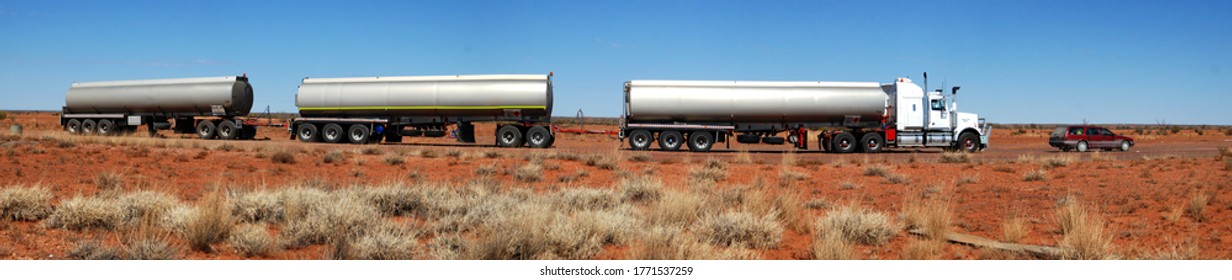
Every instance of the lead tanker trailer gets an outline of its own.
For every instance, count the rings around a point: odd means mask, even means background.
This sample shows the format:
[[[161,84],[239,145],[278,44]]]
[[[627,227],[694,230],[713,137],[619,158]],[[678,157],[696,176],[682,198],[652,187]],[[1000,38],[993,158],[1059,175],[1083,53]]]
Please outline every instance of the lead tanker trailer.
[[[352,143],[401,142],[403,136],[446,137],[448,126],[456,126],[458,142],[475,143],[473,122],[497,122],[496,145],[504,147],[528,146],[538,148],[549,148],[554,141],[554,134],[549,128],[553,97],[550,73],[546,75],[481,75],[327,78],[304,78],[295,98],[301,117],[293,119],[288,127],[291,137],[306,142]]]
[[[706,152],[717,142],[726,142],[733,135],[739,143],[791,144],[800,149],[808,149],[809,129],[834,128],[816,133],[821,148],[830,152],[847,153],[858,151],[876,153],[887,147],[936,147],[977,151],[987,147],[989,128],[976,114],[957,112],[954,103],[947,106],[945,96],[939,91],[926,93],[908,78],[899,78],[894,83],[880,84],[873,82],[800,82],[635,80],[624,83],[624,110],[619,137],[628,139],[630,147],[635,150],[647,150],[656,141],[660,150],[675,151],[685,146],[693,152]],[[950,97],[956,96],[958,87],[954,87]],[[776,136],[787,131],[787,138]]]
[[[239,76],[195,78],[95,82],[73,83],[66,93],[66,105],[62,109],[60,122],[64,129],[73,134],[98,134],[102,135],[135,131],[139,125],[146,125],[151,136],[158,130],[171,129],[177,133],[195,133],[203,139],[253,139],[257,128],[240,117],[248,115],[253,103],[253,90],[245,75]]]

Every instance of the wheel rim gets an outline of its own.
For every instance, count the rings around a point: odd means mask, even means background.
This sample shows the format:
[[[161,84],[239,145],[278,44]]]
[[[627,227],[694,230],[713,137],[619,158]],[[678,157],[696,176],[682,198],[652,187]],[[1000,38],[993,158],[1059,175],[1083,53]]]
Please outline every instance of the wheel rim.
[[[110,131],[110,127],[106,125],[99,125],[98,127],[99,133],[104,134],[109,133]]]
[[[361,131],[357,130],[351,133],[352,140],[358,141],[363,139],[364,135],[365,134]]]
[[[844,139],[840,141],[839,142],[839,147],[842,149],[846,149],[850,147],[850,143],[849,140],[845,139]]]
[[[70,124],[68,127],[68,131],[71,133],[78,133],[80,129],[80,125],[76,125]]]
[[[336,130],[330,129],[325,132],[327,138],[333,139],[337,139],[339,136],[339,132]]]
[[[974,141],[970,139],[966,139],[964,142],[964,148],[968,149],[966,150],[970,150],[974,149],[975,145]]]
[[[516,137],[515,136],[512,132],[506,132],[502,134],[501,139],[503,143],[508,144],[512,144]]]
[[[644,135],[637,135],[633,138],[635,146],[643,147],[649,144],[648,138]]]
[[[1123,151],[1128,150],[1129,146],[1127,142],[1122,142],[1121,144],[1121,148]]]
[[[207,127],[203,127],[200,131],[200,133],[199,134],[203,136],[211,134],[211,129]]]
[[[530,135],[530,141],[536,145],[541,144],[544,142],[545,138],[543,134],[541,133],[534,133]]]
[[[668,145],[669,146],[674,147],[679,145],[679,140],[674,137],[668,137],[664,139],[666,140],[665,141]]]
[[[870,139],[867,145],[868,148],[873,149],[879,148],[880,145],[879,144],[876,140]]]
[[[699,138],[694,141],[695,146],[696,146],[703,149],[709,146],[708,140],[704,139],[704,137],[697,137]]]
[[[311,139],[311,138],[313,135],[311,131],[307,129],[301,129],[300,133],[300,138],[303,139]]]
[[[221,135],[223,135],[225,137],[232,135],[232,133],[233,131],[228,127],[225,126],[219,129],[220,136]]]
[[[1085,152],[1087,149],[1087,144],[1084,142],[1080,142],[1078,145],[1077,149],[1082,152]]]

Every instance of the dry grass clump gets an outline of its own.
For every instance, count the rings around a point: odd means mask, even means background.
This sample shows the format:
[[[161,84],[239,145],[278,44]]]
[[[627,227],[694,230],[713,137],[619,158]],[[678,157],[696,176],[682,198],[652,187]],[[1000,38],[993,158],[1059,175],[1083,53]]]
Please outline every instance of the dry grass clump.
[[[1023,180],[1028,182],[1035,181],[1043,181],[1048,179],[1047,171],[1040,169],[1038,170],[1034,170],[1027,172],[1024,176]]]
[[[944,250],[947,243],[943,240],[929,239],[923,240],[913,240],[909,242],[902,252],[900,258],[906,260],[930,260],[941,259],[944,253]]]
[[[515,178],[519,181],[528,183],[531,182],[537,182],[542,180],[544,175],[544,169],[542,165],[537,163],[532,162],[523,165],[517,168],[513,174]]]
[[[786,192],[774,197],[772,201],[773,208],[770,212],[777,210],[779,221],[786,227],[798,233],[806,234],[811,232],[812,228],[809,222],[806,218],[805,205],[800,199],[797,193],[793,192]]]
[[[572,188],[559,191],[553,198],[555,204],[566,209],[573,210],[586,210],[605,209],[613,207],[620,203],[620,198],[613,191],[604,189],[584,188]]]
[[[645,215],[646,221],[654,225],[669,226],[685,226],[693,224],[708,208],[709,206],[704,198],[696,194],[672,190],[666,190],[662,193],[662,197],[655,203],[650,205]]]
[[[47,188],[39,186],[30,187],[16,186],[10,186],[0,191],[0,219],[7,219],[19,221],[34,221],[43,219],[50,215],[53,210],[51,203],[53,195]]]
[[[618,184],[621,200],[625,202],[643,202],[656,201],[663,195],[664,189],[663,183],[656,178],[651,176],[630,176],[632,177],[622,178]]]
[[[1196,222],[1203,222],[1207,220],[1207,217],[1204,210],[1206,206],[1210,203],[1212,196],[1206,192],[1198,191],[1191,198],[1186,209],[1186,213],[1190,215]]]
[[[281,150],[274,153],[270,156],[272,163],[289,164],[293,164],[296,162],[295,158],[293,154],[285,150]]]
[[[323,157],[322,161],[327,164],[334,163],[341,163],[344,159],[344,155],[341,151],[334,149],[336,150],[331,150],[326,153]]]
[[[709,159],[700,167],[694,167],[689,170],[689,182],[694,183],[718,182],[726,178],[727,174],[727,167],[725,163],[721,161],[713,159]]]
[[[649,154],[643,153],[635,153],[629,157],[629,160],[633,162],[646,162],[650,160],[651,158]]]
[[[114,190],[118,189],[124,185],[124,181],[122,176],[114,172],[104,172],[99,174],[95,177],[94,181],[99,190]]]
[[[884,178],[887,183],[896,184],[909,184],[911,180],[905,175],[896,173],[892,173],[885,176]]]
[[[890,174],[890,171],[888,167],[881,165],[871,165],[866,167],[864,172],[864,176],[871,176],[884,177]]]
[[[142,238],[125,244],[127,260],[175,260],[180,258],[180,252],[170,241],[165,238]]]
[[[59,204],[48,218],[44,220],[45,226],[52,228],[61,228],[73,230],[80,230],[93,228],[104,229],[113,229],[123,221],[123,211],[119,204],[113,202],[102,198],[76,196]]]
[[[115,248],[106,246],[99,242],[95,241],[86,241],[75,244],[65,256],[67,259],[78,260],[118,260],[122,259],[120,251]]]
[[[261,257],[268,256],[273,252],[277,245],[274,240],[267,231],[266,226],[258,224],[245,224],[236,228],[232,234],[227,239],[228,244],[235,248],[240,255],[246,257]]]
[[[209,253],[213,252],[212,244],[226,239],[234,226],[230,210],[223,192],[217,189],[207,193],[198,204],[196,213],[187,219],[183,234],[184,239],[193,250]]]
[[[807,174],[793,170],[790,166],[783,166],[780,170],[778,178],[780,186],[788,186],[793,183],[798,181],[802,181],[808,178]]]
[[[775,248],[782,239],[783,228],[777,221],[777,216],[773,213],[759,217],[750,212],[727,212],[720,214],[707,216],[699,221],[694,230],[700,236],[708,242],[722,246],[740,246],[755,249],[762,249]]]
[[[351,249],[350,256],[355,259],[374,260],[406,260],[414,258],[414,252],[418,250],[419,244],[416,240],[418,233],[403,226],[386,222],[376,226],[376,229],[354,239],[353,243],[347,247]]]
[[[843,182],[839,184],[839,189],[844,190],[848,190],[857,189],[861,186],[860,185],[853,182]]]
[[[890,240],[900,229],[885,214],[850,205],[845,205],[829,211],[826,216],[818,220],[814,232],[820,235],[833,232],[841,235],[843,239],[849,242],[856,242],[868,245],[880,245]]]
[[[950,232],[950,226],[953,220],[949,200],[945,198],[945,194],[940,196],[931,198],[919,199],[914,198],[908,199],[904,206],[903,215],[908,226],[908,228],[917,230],[923,233],[927,238],[935,240],[945,240],[948,236]]]
[[[840,231],[830,231],[813,235],[813,245],[812,249],[814,259],[821,260],[846,260],[854,258],[854,249],[850,242],[845,239]]]
[[[1113,254],[1112,238],[1105,230],[1104,220],[1096,214],[1091,213],[1073,197],[1067,197],[1056,211],[1056,219],[1062,231],[1063,235],[1059,245],[1062,251],[1062,258],[1087,260],[1096,259],[1113,259],[1117,257]]]
[[[1019,217],[1015,217],[1006,220],[1002,225],[1002,241],[1007,242],[1016,243],[1025,238],[1030,231],[1030,226],[1025,218]]]
[[[479,242],[473,247],[472,257],[476,259],[496,260],[563,259],[586,259],[601,251],[602,238],[544,203],[529,201],[528,203],[517,205],[508,211],[494,215],[478,229]]]
[[[1047,168],[1065,167],[1075,160],[1072,156],[1055,156],[1053,157],[1045,158],[1041,161],[1043,161],[1043,166]]]
[[[326,195],[323,199],[310,201],[305,200],[297,201],[286,201],[286,219],[279,238],[285,241],[289,247],[294,248],[330,242],[340,242],[346,245],[344,238],[349,238],[357,236],[376,222],[381,216],[379,211],[374,207],[358,198],[347,196]]]
[[[384,162],[390,165],[392,165],[396,166],[401,165],[405,163],[405,159],[401,156],[396,154],[387,154],[383,159]]]
[[[427,245],[428,255],[430,259],[441,260],[459,260],[466,255],[467,250],[471,247],[469,241],[456,233],[439,235],[429,241]]]
[[[283,199],[280,193],[265,191],[254,191],[256,192],[232,193],[229,199],[232,215],[242,222],[277,222],[283,220],[285,212],[283,205]]]
[[[362,148],[360,152],[365,155],[380,155],[384,153],[384,151],[378,148],[379,147],[369,146],[369,147]]]
[[[500,168],[494,163],[492,164],[477,166],[474,171],[474,174],[478,176],[488,176],[496,174]]]
[[[632,247],[628,252],[627,258],[641,260],[751,260],[760,258],[760,254],[755,250],[736,247],[725,247],[713,245],[702,241],[678,227],[668,226],[655,226],[648,229],[641,240],[640,246]]]
[[[400,185],[387,185],[376,187],[357,187],[346,190],[349,194],[366,202],[377,209],[382,214],[387,215],[398,216],[411,213],[424,204],[424,200],[422,192],[417,188],[413,188]]]
[[[941,157],[940,160],[941,163],[967,163],[972,161],[973,154],[962,151],[953,151],[951,152],[944,152]]]
[[[606,170],[615,170],[618,166],[618,164],[621,158],[621,154],[611,153],[604,154],[592,154],[585,157],[585,162],[584,162],[587,166],[591,166]]]

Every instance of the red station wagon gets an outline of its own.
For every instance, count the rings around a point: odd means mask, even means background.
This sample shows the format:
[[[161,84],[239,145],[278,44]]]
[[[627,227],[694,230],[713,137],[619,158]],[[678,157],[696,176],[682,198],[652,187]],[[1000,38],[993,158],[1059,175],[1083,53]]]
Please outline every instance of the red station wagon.
[[[1134,140],[1129,137],[1117,135],[1105,128],[1096,126],[1079,126],[1066,126],[1056,128],[1049,138],[1049,145],[1065,151],[1077,150],[1079,152],[1085,152],[1091,149],[1096,149],[1128,151],[1134,144]]]

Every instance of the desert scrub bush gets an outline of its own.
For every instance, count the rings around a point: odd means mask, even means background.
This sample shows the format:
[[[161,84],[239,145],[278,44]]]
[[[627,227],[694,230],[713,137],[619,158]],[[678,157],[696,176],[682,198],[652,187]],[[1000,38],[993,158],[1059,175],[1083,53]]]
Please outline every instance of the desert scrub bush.
[[[284,210],[281,194],[267,191],[253,191],[251,192],[235,192],[231,193],[229,199],[232,216],[236,217],[241,222],[275,222],[283,220]]]
[[[760,254],[753,250],[736,247],[726,247],[716,246],[700,240],[696,237],[684,232],[680,227],[662,226],[655,226],[648,229],[639,242],[641,246],[634,246],[627,252],[627,259],[646,260],[751,260],[760,258]]]
[[[83,241],[85,242],[76,243],[73,247],[66,255],[66,259],[79,260],[118,260],[122,259],[119,250],[112,247],[108,247],[97,241]]]
[[[759,217],[749,212],[726,212],[721,214],[707,216],[699,221],[694,230],[703,240],[721,246],[740,246],[752,249],[765,249],[774,248],[782,241],[783,228],[777,221],[776,212]]]
[[[778,181],[780,186],[788,186],[798,181],[802,181],[808,178],[807,174],[793,170],[791,166],[782,166],[779,173],[778,177]]]
[[[1064,199],[1056,211],[1055,218],[1061,229],[1063,235],[1059,245],[1062,252],[1062,259],[1080,259],[1084,260],[1099,259],[1112,259],[1116,258],[1112,250],[1112,239],[1105,230],[1104,220],[1096,214],[1092,213],[1074,197],[1070,196]]]
[[[844,240],[870,245],[878,245],[883,244],[896,235],[899,229],[885,214],[850,205],[844,205],[831,210],[823,218],[819,219],[813,231],[818,234],[825,234],[832,232],[840,234]]]
[[[542,180],[544,176],[543,166],[537,163],[532,162],[523,165],[517,168],[514,173],[514,177],[519,181],[528,183],[531,182],[537,182]]]
[[[605,209],[613,207],[620,203],[619,199],[613,191],[609,190],[589,188],[573,188],[561,190],[552,197],[554,204],[565,209],[578,210],[584,210]]]
[[[341,163],[344,159],[344,155],[341,151],[334,149],[336,150],[331,150],[323,155],[322,162],[327,164],[334,163]]]
[[[884,178],[885,182],[892,184],[909,184],[911,180],[905,175],[896,173],[887,174]]]
[[[1048,179],[1047,171],[1040,169],[1038,170],[1034,170],[1027,172],[1024,176],[1023,180],[1028,182],[1035,181],[1043,181]]]
[[[391,185],[375,187],[354,187],[347,190],[351,195],[368,203],[384,215],[397,216],[409,213],[424,204],[422,192],[418,189],[400,185]]]
[[[633,241],[638,239],[640,230],[644,228],[642,220],[637,215],[630,204],[622,206],[599,210],[593,210],[581,211],[574,215],[573,219],[586,233],[594,235],[604,244],[625,245]]]
[[[903,216],[908,228],[923,233],[927,238],[935,240],[945,240],[950,232],[950,225],[953,220],[949,201],[943,194],[938,197],[926,198],[910,198],[904,203]]]
[[[147,216],[154,219],[160,219],[172,208],[182,203],[178,199],[168,194],[154,191],[143,190],[139,191],[126,193],[118,197],[116,203],[118,203],[123,211],[121,219],[127,223],[135,222]]]
[[[931,239],[917,240],[910,240],[901,254],[900,258],[906,260],[934,260],[942,258],[944,250],[947,241]]]
[[[644,202],[655,201],[662,197],[664,187],[662,182],[651,176],[631,176],[620,180],[618,184],[621,200],[627,202]]]
[[[1204,210],[1211,200],[1212,196],[1206,192],[1198,191],[1189,199],[1186,211],[1196,222],[1204,222],[1208,219]]]
[[[884,177],[890,174],[890,171],[888,167],[881,165],[871,165],[866,167],[864,171],[864,176],[871,176]]]
[[[459,260],[466,255],[466,251],[470,248],[470,242],[456,233],[438,235],[427,243],[427,254],[430,259],[439,260]]]
[[[1073,157],[1067,156],[1053,156],[1055,157],[1050,157],[1043,159],[1043,166],[1047,168],[1065,167],[1075,160]]]
[[[854,250],[850,242],[845,239],[840,231],[831,231],[813,235],[813,247],[812,245],[813,258],[819,260],[845,260],[852,259],[854,254]]]
[[[621,154],[611,153],[605,154],[594,154],[590,155],[585,158],[585,163],[587,166],[591,166],[606,170],[615,170],[618,166],[618,164],[621,158]]]
[[[838,188],[842,190],[848,190],[857,189],[861,186],[860,185],[853,182],[843,182],[839,184]]]
[[[10,186],[0,191],[0,219],[6,219],[18,221],[34,221],[43,219],[52,214],[52,209],[51,201],[53,197],[52,193],[44,187],[38,186],[31,187],[15,186]]]
[[[798,233],[807,234],[812,230],[810,223],[805,217],[805,203],[802,202],[797,194],[789,191],[774,197],[772,202],[773,208],[777,210],[779,220],[785,227]]]
[[[180,252],[170,241],[165,238],[143,238],[127,242],[124,246],[126,258],[130,260],[175,260],[180,258]]]
[[[1002,225],[1002,237],[1001,241],[1007,242],[1016,243],[1025,238],[1030,231],[1030,226],[1025,218],[1019,217],[1015,217],[1006,220]]]
[[[494,215],[477,230],[478,241],[472,252],[473,259],[496,260],[561,259],[586,259],[601,251],[602,238],[542,202],[531,202],[517,205],[510,211]]]
[[[967,152],[959,151],[955,151],[951,152],[945,152],[941,155],[940,162],[943,163],[967,163],[972,161],[972,154]]]
[[[384,153],[380,148],[369,146],[371,147],[366,147],[361,149],[360,153],[364,154],[365,155],[380,155]]]
[[[454,158],[460,158],[464,155],[463,151],[456,149],[450,149],[445,152],[445,156],[447,157]]]
[[[629,157],[629,160],[633,162],[646,162],[650,160],[651,158],[649,154],[643,153],[635,153]]]
[[[287,151],[283,150],[279,151],[273,153],[270,157],[273,163],[288,164],[294,164],[296,161],[294,155]]]
[[[114,172],[102,172],[97,175],[94,179],[95,184],[99,190],[114,190],[118,189],[124,185],[124,181],[122,176]]]
[[[260,257],[269,256],[274,250],[276,246],[275,242],[268,232],[265,225],[257,224],[245,224],[237,227],[231,235],[227,238],[227,242],[243,257]]]
[[[224,194],[222,190],[215,189],[207,193],[198,204],[195,214],[187,219],[183,234],[184,239],[191,249],[208,253],[214,252],[212,244],[226,239],[234,227],[231,213]]]
[[[401,165],[405,163],[405,159],[403,157],[396,154],[386,154],[383,159],[385,163],[396,166]]]
[[[286,241],[289,247],[296,248],[329,242],[334,239],[354,237],[368,229],[380,219],[380,212],[369,204],[355,198],[344,196],[328,196],[328,198],[315,202],[303,202],[298,206],[288,206],[287,213],[287,219],[280,234],[280,239]]]
[[[689,181],[694,183],[705,182],[717,182],[726,178],[727,174],[727,167],[724,162],[714,159],[708,159],[702,166],[689,169]]]
[[[416,240],[418,233],[401,225],[394,224],[390,222],[384,222],[374,226],[374,229],[354,239],[349,247],[351,251],[349,255],[355,259],[374,260],[407,260],[414,258],[414,253],[418,250],[419,244]]]
[[[59,204],[48,218],[44,220],[45,226],[52,228],[60,228],[72,230],[80,230],[93,228],[104,229],[113,229],[122,222],[123,212],[119,204],[104,198],[76,196]]]

